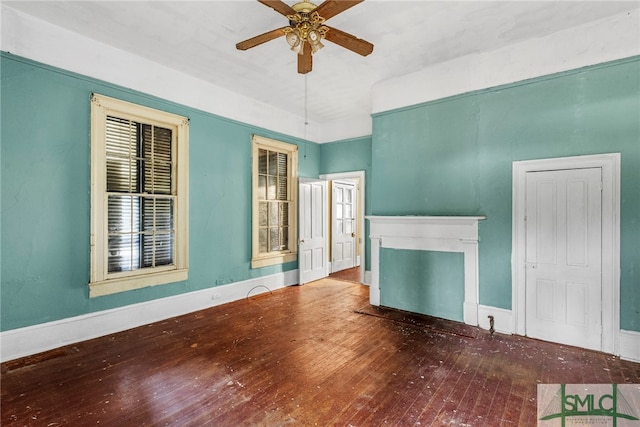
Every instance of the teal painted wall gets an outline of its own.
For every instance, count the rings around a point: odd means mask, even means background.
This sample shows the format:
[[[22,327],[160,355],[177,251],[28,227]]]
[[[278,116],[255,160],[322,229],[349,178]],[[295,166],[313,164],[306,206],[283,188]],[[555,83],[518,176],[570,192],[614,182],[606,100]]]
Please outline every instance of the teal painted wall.
[[[256,134],[300,145],[299,171],[300,176],[319,176],[320,152],[318,145],[233,121],[106,83],[3,53],[1,59],[1,207],[1,330],[8,330],[262,276],[298,268],[296,263],[251,270],[250,266],[251,244],[251,134]],[[90,214],[90,94],[94,92],[190,117],[189,279],[185,282],[158,286],[92,299],[88,298]]]
[[[481,304],[511,309],[511,265],[512,161],[614,152],[621,152],[621,329],[640,331],[640,203],[640,57],[623,60],[454,97],[377,115],[373,117],[371,210],[373,215],[486,215],[488,219],[480,222],[479,265]],[[463,300],[452,301],[451,305],[460,306]]]
[[[464,255],[459,253],[408,250],[381,248],[380,253],[380,305],[463,322],[463,304],[452,305],[449,301],[464,301]]]
[[[320,145],[320,168],[321,174],[326,174],[357,171],[365,171],[365,215],[369,215],[371,211],[371,180],[372,144],[372,139],[369,135],[368,137],[357,138],[329,143]],[[364,264],[366,270],[370,271],[370,255],[369,222],[365,220],[365,251]]]

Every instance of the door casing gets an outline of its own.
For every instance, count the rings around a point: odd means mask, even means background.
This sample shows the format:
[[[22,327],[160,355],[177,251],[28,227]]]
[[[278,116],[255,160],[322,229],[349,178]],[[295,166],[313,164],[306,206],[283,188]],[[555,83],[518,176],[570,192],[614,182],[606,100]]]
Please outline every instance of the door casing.
[[[602,168],[602,351],[619,355],[620,309],[620,277],[619,273],[620,259],[619,247],[620,239],[620,153],[603,154],[522,161],[513,162],[512,237],[512,306],[513,330],[520,335],[526,335],[525,243],[526,174],[529,172],[555,170],[589,168]]]
[[[360,282],[364,284],[368,283],[365,279],[365,265],[364,258],[366,257],[365,246],[365,240],[369,238],[365,234],[365,195],[366,191],[365,170],[357,171],[325,174],[320,175],[320,179],[332,180],[337,179],[356,179],[359,181],[358,198],[359,209],[358,210],[358,222],[360,241],[358,242],[359,248],[359,252],[361,256],[360,269]]]

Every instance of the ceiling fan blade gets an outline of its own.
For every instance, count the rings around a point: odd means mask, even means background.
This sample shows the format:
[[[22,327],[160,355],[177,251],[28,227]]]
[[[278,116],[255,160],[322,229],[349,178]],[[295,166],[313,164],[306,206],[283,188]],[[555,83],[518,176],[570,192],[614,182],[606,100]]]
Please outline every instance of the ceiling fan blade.
[[[271,8],[277,12],[285,16],[292,15],[296,14],[296,11],[291,7],[285,3],[279,0],[257,0],[261,3]]]
[[[329,29],[325,35],[325,39],[341,46],[363,56],[367,56],[373,51],[374,45],[362,39],[360,39],[352,35],[332,27],[328,27]]]
[[[285,35],[284,31],[286,27],[275,29],[260,35],[251,38],[236,44],[236,48],[240,50],[246,50],[253,47]]]
[[[328,19],[362,2],[364,0],[327,0],[320,5],[315,9],[322,18]]]
[[[302,74],[306,74],[312,70],[312,53],[311,46],[306,41],[303,50],[303,54],[298,54],[298,73]]]

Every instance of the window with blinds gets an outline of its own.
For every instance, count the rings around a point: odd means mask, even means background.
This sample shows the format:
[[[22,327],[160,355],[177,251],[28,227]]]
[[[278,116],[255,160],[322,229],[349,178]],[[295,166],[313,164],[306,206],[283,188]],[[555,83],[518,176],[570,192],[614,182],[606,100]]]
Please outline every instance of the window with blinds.
[[[106,189],[108,200],[108,272],[130,271],[139,269],[173,264],[174,258],[175,231],[174,226],[174,202],[175,198],[172,194],[172,130],[112,116],[106,116],[106,148],[107,166]]]
[[[94,94],[92,98],[92,163],[92,214],[91,271],[90,294],[96,296],[147,286],[184,280],[187,276],[188,201],[188,120],[184,117]]]
[[[259,247],[261,253],[283,251],[289,249],[288,239],[289,217],[288,180],[287,154],[263,149],[259,149],[258,193],[259,217]]]
[[[296,219],[297,171],[297,146],[272,140],[254,135],[253,142],[253,173],[254,179],[253,198],[254,214],[252,267],[258,267],[295,260],[297,251],[296,231],[297,227]]]

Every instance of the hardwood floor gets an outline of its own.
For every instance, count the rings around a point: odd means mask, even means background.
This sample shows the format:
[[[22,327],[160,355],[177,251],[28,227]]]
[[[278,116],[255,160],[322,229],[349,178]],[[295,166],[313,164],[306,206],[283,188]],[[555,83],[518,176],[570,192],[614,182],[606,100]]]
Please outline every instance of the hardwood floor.
[[[622,361],[609,355],[512,336],[497,334],[453,322],[373,307],[369,306],[367,286],[329,278],[247,299],[81,343],[2,365],[1,398],[1,425],[10,426],[106,425],[111,426],[424,426],[435,425],[480,426],[536,426],[536,384],[541,383],[640,383],[640,364]]]
[[[353,282],[360,283],[360,267],[354,267],[347,269],[343,270],[330,274],[329,277],[333,279],[343,280]]]

